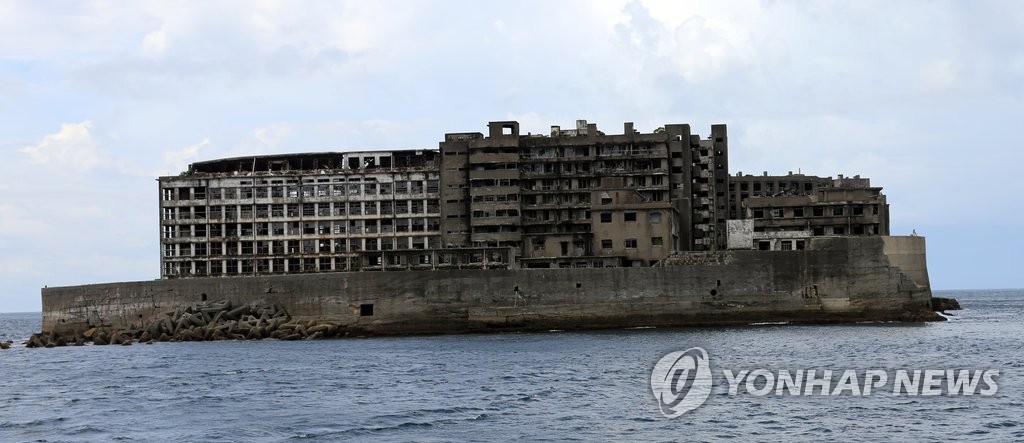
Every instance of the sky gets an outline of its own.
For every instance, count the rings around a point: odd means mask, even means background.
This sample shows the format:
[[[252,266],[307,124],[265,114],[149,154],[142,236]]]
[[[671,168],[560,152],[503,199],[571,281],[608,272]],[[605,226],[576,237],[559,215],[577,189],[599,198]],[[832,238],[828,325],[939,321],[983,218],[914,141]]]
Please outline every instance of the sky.
[[[1024,119],[1024,2],[1014,1],[561,1],[480,2],[476,1],[0,1],[0,312],[39,311],[41,287],[159,278],[158,176],[179,174],[190,162],[242,155],[322,151],[435,148],[446,132],[485,132],[487,121],[518,120],[523,132],[546,133],[551,125],[570,127],[583,118],[617,135],[628,120],[644,133],[669,123],[689,123],[694,132],[707,137],[711,124],[728,124],[731,172],[866,176],[883,189],[891,205],[892,234],[917,233],[927,237],[930,278],[934,289],[1024,288],[1024,272],[1020,272],[1024,151],[1019,133]]]

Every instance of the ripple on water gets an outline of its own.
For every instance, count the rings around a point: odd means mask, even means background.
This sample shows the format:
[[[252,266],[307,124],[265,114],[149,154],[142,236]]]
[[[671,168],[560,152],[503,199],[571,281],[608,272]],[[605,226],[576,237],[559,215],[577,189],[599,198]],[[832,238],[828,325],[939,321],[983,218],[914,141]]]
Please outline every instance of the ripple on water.
[[[971,309],[960,312],[954,321],[924,325],[891,324],[673,329],[417,337],[290,343],[279,342],[161,343],[152,346],[67,348],[50,350],[11,349],[0,353],[0,441],[65,440],[221,441],[450,440],[502,440],[661,441],[681,438],[759,440],[902,440],[907,434],[923,440],[976,439],[1011,441],[1024,439],[1022,421],[1012,413],[1024,407],[1019,393],[1024,384],[1016,370],[1024,364],[1018,338],[1023,334],[1024,292],[952,295]],[[697,346],[708,349],[714,371],[725,369],[931,368],[1002,369],[996,397],[895,397],[886,392],[866,397],[769,397],[729,396],[728,386],[716,386],[706,404],[678,420],[661,417],[647,380],[654,362],[665,353]]]

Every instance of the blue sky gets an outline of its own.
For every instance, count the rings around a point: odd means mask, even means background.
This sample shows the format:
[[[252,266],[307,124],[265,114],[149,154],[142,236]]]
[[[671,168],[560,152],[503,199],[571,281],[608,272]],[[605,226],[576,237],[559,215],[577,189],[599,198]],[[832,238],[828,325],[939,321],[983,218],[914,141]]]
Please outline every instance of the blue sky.
[[[646,133],[666,123],[689,123],[705,137],[714,123],[729,124],[732,172],[784,174],[789,171],[826,176],[861,174],[884,188],[891,205],[893,234],[917,232],[928,237],[930,278],[935,289],[1024,287],[1020,270],[1023,181],[1015,178],[1024,162],[1019,132],[1024,115],[1024,2],[900,1],[524,1],[511,3],[441,1],[305,2],[268,0],[200,2],[0,1],[0,312],[38,311],[40,287],[155,278],[159,276],[157,176],[181,172],[192,161],[239,155],[348,149],[435,148],[445,132],[484,131],[488,120],[518,119],[524,131],[546,132],[550,125],[572,126],[579,117],[618,134],[627,120]]]

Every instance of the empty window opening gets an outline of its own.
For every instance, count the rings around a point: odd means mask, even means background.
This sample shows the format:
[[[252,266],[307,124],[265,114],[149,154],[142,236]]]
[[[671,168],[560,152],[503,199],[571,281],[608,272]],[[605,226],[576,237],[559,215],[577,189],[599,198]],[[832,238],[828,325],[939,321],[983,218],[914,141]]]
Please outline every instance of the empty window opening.
[[[372,304],[361,304],[359,308],[360,310],[360,316],[373,316],[374,314],[374,305]]]

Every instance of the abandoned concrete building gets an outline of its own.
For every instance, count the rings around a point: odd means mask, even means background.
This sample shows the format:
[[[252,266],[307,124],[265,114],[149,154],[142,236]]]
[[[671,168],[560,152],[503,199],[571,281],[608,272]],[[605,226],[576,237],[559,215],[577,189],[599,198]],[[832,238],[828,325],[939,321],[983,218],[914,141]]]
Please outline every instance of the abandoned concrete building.
[[[582,119],[573,130],[552,126],[549,135],[521,134],[517,121],[489,122],[487,133],[446,133],[439,149],[295,154],[230,158],[194,163],[180,176],[160,177],[161,274],[163,278],[404,269],[650,266],[677,252],[727,249],[801,249],[808,237],[830,235],[888,235],[888,209],[884,195],[865,178],[826,178],[800,175],[774,176],[729,175],[726,125],[713,125],[707,140],[691,132],[688,124],[669,124],[650,133],[641,133],[626,122],[621,135],[607,135]]]
[[[749,247],[752,242],[758,250],[802,250],[808,237],[828,235],[889,235],[889,208],[880,187],[871,187],[869,179],[858,176],[846,177],[840,174],[836,179],[789,173],[785,176],[769,176],[766,172],[759,176],[737,174],[729,179],[729,192],[731,199],[729,248]],[[739,234],[738,229],[749,231],[749,235]]]

